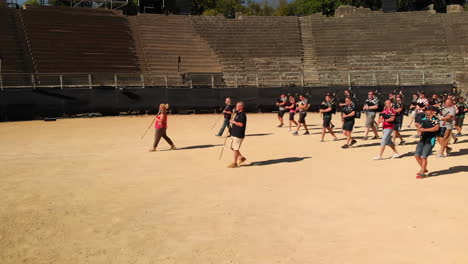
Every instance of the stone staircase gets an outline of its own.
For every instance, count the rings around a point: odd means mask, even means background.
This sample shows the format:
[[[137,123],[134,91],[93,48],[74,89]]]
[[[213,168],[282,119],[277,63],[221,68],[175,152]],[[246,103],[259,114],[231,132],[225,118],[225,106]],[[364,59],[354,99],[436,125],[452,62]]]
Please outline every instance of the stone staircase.
[[[138,16],[129,18],[132,27],[138,36],[139,44],[141,48],[140,65],[147,65],[143,69],[148,73],[157,73],[166,76],[171,84],[179,85],[183,85],[182,74],[189,72],[206,73],[217,73],[222,71],[222,67],[218,58],[207,42],[196,33],[191,24],[188,16],[169,15],[143,14]]]
[[[314,38],[312,34],[312,26],[310,21],[310,17],[300,17],[299,20],[300,22],[301,34],[302,52],[303,64],[304,86],[316,85],[320,83],[319,76],[316,63],[315,47],[314,42]]]

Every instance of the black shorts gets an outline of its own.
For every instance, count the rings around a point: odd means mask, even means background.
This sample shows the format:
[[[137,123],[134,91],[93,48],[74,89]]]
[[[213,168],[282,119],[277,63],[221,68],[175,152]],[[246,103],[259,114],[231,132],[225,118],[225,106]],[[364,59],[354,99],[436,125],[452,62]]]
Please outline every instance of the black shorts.
[[[300,112],[299,114],[299,118],[298,122],[301,123],[305,123],[305,118],[307,115],[307,113],[305,112]]]
[[[289,119],[290,121],[294,121],[295,112],[289,112]]]
[[[332,118],[331,116],[323,116],[323,127],[325,128],[329,128],[330,126],[330,125]]]
[[[345,120],[343,124],[343,130],[348,131],[352,131],[355,123],[355,120],[353,119],[351,120]]]
[[[279,110],[278,113],[278,117],[281,117],[282,118],[286,112],[286,110]]]
[[[455,126],[460,127],[462,127],[464,123],[464,120],[465,116],[456,116],[455,119]]]
[[[402,127],[403,121],[403,117],[398,116],[398,117],[395,118],[394,127],[394,131],[400,131]]]

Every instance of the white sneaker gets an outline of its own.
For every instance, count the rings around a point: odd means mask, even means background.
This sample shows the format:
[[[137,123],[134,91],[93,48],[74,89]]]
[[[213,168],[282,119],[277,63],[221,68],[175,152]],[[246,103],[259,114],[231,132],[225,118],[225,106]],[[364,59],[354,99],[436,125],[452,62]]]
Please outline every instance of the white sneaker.
[[[401,155],[399,154],[394,154],[391,158],[393,159],[401,157]]]
[[[437,156],[435,157],[440,158],[444,158],[444,155],[442,154],[437,154]]]
[[[382,157],[381,156],[377,156],[372,159],[374,160],[382,160]]]

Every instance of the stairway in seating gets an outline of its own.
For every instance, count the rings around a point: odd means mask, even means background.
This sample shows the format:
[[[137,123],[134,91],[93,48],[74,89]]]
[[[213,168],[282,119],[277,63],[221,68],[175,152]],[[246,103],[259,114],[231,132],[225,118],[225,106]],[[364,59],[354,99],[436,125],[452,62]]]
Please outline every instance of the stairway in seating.
[[[314,85],[315,84],[319,84],[319,77],[317,68],[316,64],[316,60],[314,48],[314,38],[312,34],[312,26],[310,21],[310,17],[300,17],[299,20],[300,24],[301,36],[302,50],[303,66],[304,82],[304,86]]]
[[[20,23],[18,23],[18,16],[19,12],[18,10],[4,7],[0,7],[0,56],[2,59],[1,65],[2,67],[1,71],[3,74],[2,78],[3,86],[18,86],[27,85],[31,80],[30,74],[34,72],[32,58],[27,48],[23,29]]]
[[[144,14],[129,18],[138,38],[142,56],[139,55],[140,65],[145,65],[144,70],[152,74],[158,74],[167,76],[169,85],[186,85],[183,81],[182,75],[188,72],[207,73],[218,72],[222,72],[222,67],[218,58],[206,41],[199,36],[194,30],[187,16],[173,15]],[[162,83],[157,83],[153,85],[159,85]]]

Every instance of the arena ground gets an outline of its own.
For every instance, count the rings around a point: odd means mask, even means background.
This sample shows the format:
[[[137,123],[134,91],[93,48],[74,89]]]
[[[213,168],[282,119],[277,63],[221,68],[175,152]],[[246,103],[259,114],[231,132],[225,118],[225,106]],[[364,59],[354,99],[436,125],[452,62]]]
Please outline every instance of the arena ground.
[[[414,129],[403,132],[409,145],[397,147],[404,158],[378,161],[370,160],[377,154],[379,140],[359,141],[354,148],[341,150],[342,140],[319,143],[320,122],[318,114],[308,114],[312,135],[295,137],[285,128],[276,128],[277,122],[274,114],[248,114],[247,139],[241,149],[249,161],[239,169],[226,169],[232,158],[231,150],[226,149],[222,161],[218,159],[224,139],[213,137],[217,128],[210,130],[217,116],[211,115],[192,115],[170,116],[168,133],[180,150],[168,151],[168,145],[162,140],[159,152],[148,152],[153,140],[153,130],[141,141],[141,136],[151,120],[152,116],[114,117],[87,119],[64,119],[53,122],[39,121],[0,123],[0,205],[0,263],[126,263],[237,263],[241,264],[284,263],[382,263],[468,263],[466,239],[468,235],[468,136],[461,137],[451,157],[440,159],[430,156],[429,167],[432,177],[421,180],[414,179],[418,169],[412,154],[415,148]],[[363,134],[362,118],[354,135],[360,138]],[[392,151],[386,150],[386,158]]]

